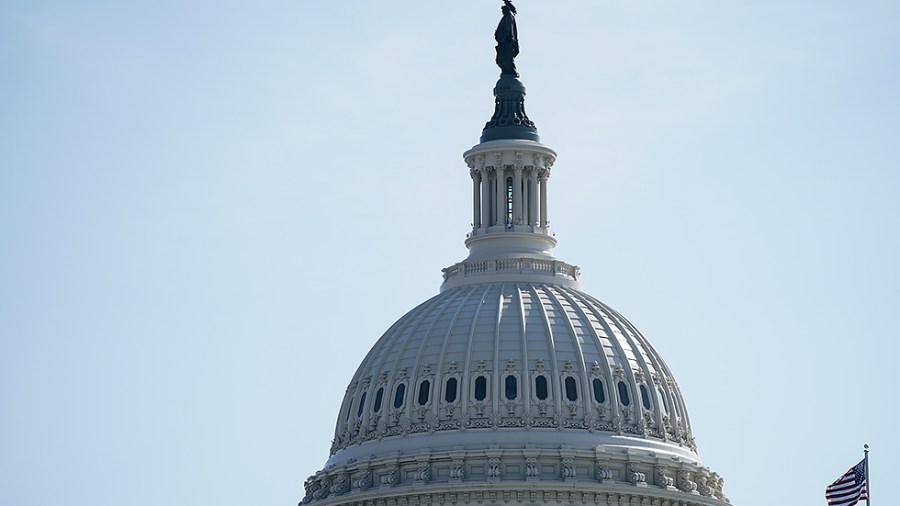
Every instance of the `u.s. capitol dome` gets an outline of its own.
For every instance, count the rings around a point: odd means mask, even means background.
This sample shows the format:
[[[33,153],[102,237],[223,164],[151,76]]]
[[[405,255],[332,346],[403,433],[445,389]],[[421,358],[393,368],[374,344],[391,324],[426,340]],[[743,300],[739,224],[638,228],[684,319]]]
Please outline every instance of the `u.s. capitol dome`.
[[[518,52],[514,9],[507,3],[497,34],[497,60],[503,72],[494,90],[496,111],[483,130],[480,143],[463,155],[472,180],[472,230],[465,241],[470,253],[465,260],[444,269],[440,293],[410,311],[387,330],[369,352],[349,383],[339,412],[330,456],[322,469],[307,479],[302,504],[377,506],[499,504],[580,504],[686,506],[727,504],[721,477],[703,464],[697,452],[686,407],[674,376],[648,340],[622,315],[584,292],[578,280],[579,268],[552,256],[556,240],[548,226],[548,180],[557,154],[542,143],[524,108],[525,91],[512,60]]]

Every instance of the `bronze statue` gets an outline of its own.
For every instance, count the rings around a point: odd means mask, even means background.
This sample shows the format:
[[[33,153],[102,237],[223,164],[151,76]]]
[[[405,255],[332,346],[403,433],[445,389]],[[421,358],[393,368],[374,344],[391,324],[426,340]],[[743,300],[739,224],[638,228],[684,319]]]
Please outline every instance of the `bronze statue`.
[[[515,65],[514,59],[519,53],[519,49],[516,20],[515,21],[516,10],[510,0],[503,0],[504,2],[502,9],[503,16],[499,23],[495,33],[495,38],[497,42],[496,51],[496,63],[500,68],[502,74],[506,74],[518,76]]]

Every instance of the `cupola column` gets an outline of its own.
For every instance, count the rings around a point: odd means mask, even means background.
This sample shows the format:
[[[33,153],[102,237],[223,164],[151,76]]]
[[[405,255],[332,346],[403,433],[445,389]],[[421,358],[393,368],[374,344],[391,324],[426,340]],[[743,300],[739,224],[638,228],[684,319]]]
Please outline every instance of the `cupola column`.
[[[522,175],[523,167],[519,164],[517,164],[514,169],[512,199],[513,197],[513,224],[516,225],[522,224],[523,220],[523,215]]]
[[[496,179],[496,220],[495,224],[498,226],[505,226],[506,222],[507,208],[507,200],[506,192],[507,188],[506,181],[506,172],[501,162],[495,169]]]
[[[473,182],[473,229],[477,229],[481,227],[481,213],[480,188],[482,180],[481,173],[479,170],[473,169],[470,171]]]
[[[482,196],[481,200],[482,218],[481,226],[485,228],[491,226],[492,222],[491,217],[491,204],[490,191],[491,187],[490,182],[491,178],[488,169],[484,166],[483,159],[480,163],[481,167],[481,190]]]
[[[540,189],[540,226],[544,228],[548,227],[547,206],[547,183],[549,176],[548,171],[544,170],[539,173]]]
[[[536,167],[532,167],[529,172],[529,190],[528,194],[529,198],[528,213],[528,225],[533,226],[538,226],[538,170]]]

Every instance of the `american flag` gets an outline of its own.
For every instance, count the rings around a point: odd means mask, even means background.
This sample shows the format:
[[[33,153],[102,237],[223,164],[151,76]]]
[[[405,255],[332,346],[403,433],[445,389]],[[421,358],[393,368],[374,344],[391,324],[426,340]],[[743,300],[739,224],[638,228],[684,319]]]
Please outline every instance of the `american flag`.
[[[849,470],[837,480],[826,488],[826,498],[829,506],[851,506],[857,504],[860,500],[867,499],[867,481],[865,459]]]

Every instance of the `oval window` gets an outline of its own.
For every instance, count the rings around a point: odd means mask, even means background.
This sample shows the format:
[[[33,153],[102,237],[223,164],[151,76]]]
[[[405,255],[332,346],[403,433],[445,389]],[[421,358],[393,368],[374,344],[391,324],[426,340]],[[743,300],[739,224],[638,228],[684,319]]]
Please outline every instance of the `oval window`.
[[[373,413],[377,413],[381,410],[383,399],[384,387],[380,387],[376,393],[373,408]]]
[[[486,399],[487,387],[487,380],[485,376],[478,376],[475,381],[475,389],[474,396],[476,401],[482,401]]]
[[[605,402],[605,394],[602,381],[598,378],[594,378],[592,381],[593,390],[594,398],[596,402],[601,404]]]
[[[458,380],[455,378],[451,378],[447,380],[445,387],[445,401],[448,403],[454,403],[457,397]]]
[[[421,407],[428,403],[430,392],[430,380],[425,380],[420,384],[418,398],[418,403]]]
[[[396,387],[394,401],[393,405],[396,410],[402,407],[404,403],[405,393],[405,387],[406,389],[405,383],[401,383]]]
[[[661,387],[657,389],[658,399],[658,403],[661,408],[666,415],[668,415],[668,409],[665,403],[665,397],[663,393],[662,389]]]
[[[517,378],[511,375],[506,377],[505,382],[505,396],[507,400],[515,400],[517,397]]]
[[[544,375],[540,375],[535,378],[535,391],[536,397],[540,400],[546,400],[548,397],[548,386],[547,379]]]
[[[645,385],[640,385],[641,398],[644,409],[649,410],[651,409],[651,406],[649,396],[647,389]]]
[[[357,412],[358,417],[362,416],[362,414],[364,410],[367,394],[367,392],[363,392],[362,396],[361,396]]]
[[[621,381],[618,384],[618,390],[619,396],[621,403],[625,406],[630,406],[630,399],[627,387],[625,383]]]
[[[574,378],[570,376],[565,378],[565,384],[566,398],[571,402],[577,401],[578,396],[577,393],[577,387],[576,382]]]

